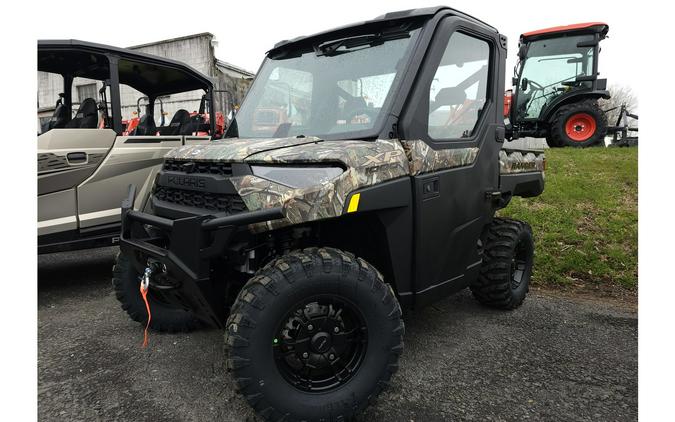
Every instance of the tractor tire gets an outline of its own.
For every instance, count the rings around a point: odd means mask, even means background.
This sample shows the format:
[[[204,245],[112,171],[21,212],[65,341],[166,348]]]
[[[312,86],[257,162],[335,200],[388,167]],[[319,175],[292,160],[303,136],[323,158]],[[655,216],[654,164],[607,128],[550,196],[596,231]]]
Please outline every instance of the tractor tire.
[[[113,278],[112,283],[115,294],[120,303],[122,308],[129,316],[133,320],[145,326],[147,322],[147,309],[139,291],[141,275],[133,267],[130,260],[124,253],[120,252],[117,257],[113,270]],[[151,312],[150,328],[155,331],[162,332],[189,332],[201,327],[203,323],[190,312],[180,308],[174,307],[154,299],[150,290],[147,296]]]
[[[392,289],[373,266],[349,253],[330,248],[312,248],[292,252],[275,259],[255,274],[240,291],[226,324],[225,345],[227,368],[233,375],[237,389],[260,416],[269,421],[291,421],[350,420],[383,390],[396,370],[403,347],[404,326],[400,306]]]
[[[551,122],[547,142],[550,147],[560,147],[564,146],[579,147],[587,147],[604,143],[604,139],[607,132],[607,119],[605,114],[598,104],[596,100],[585,100],[578,102],[562,106],[555,114]]]
[[[483,260],[477,280],[470,287],[474,296],[481,304],[502,309],[514,309],[520,306],[523,302],[529,289],[529,284],[533,264],[534,246],[531,228],[527,223],[515,220],[503,218],[495,218],[488,227],[483,237]]]

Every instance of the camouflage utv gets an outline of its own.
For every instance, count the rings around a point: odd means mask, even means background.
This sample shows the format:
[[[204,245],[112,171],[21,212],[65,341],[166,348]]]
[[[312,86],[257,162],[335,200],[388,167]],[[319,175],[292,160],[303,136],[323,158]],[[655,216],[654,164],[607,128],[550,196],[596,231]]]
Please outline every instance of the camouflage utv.
[[[152,316],[149,327],[161,331],[184,331],[206,324],[224,329],[228,366],[239,390],[256,411],[267,420],[306,421],[347,420],[359,412],[389,383],[403,349],[402,307],[418,308],[469,286],[480,303],[503,309],[517,308],[525,298],[534,261],[531,228],[525,222],[493,217],[514,196],[538,196],[544,189],[544,153],[504,149],[502,105],[507,40],[495,28],[446,6],[391,13],[369,21],[280,43],[270,50],[245,100],[223,140],[204,145],[181,147],[168,152],[144,211],[133,210],[136,194],[133,186],[123,207],[122,250],[113,273],[117,296],[132,319],[146,325],[149,317],[138,287],[147,294]]]

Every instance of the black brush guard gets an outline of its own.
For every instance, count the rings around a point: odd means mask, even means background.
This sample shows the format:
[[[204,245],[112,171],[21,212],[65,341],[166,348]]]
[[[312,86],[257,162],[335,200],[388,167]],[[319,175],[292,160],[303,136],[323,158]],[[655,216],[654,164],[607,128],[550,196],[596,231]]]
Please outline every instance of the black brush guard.
[[[148,264],[148,259],[163,265],[172,282],[170,286],[161,286],[151,283],[149,288],[161,290],[162,301],[190,310],[200,319],[221,329],[224,325],[224,313],[223,298],[218,295],[210,276],[212,259],[223,254],[232,236],[238,228],[251,224],[284,218],[282,208],[275,208],[228,215],[219,214],[194,216],[173,220],[133,210],[133,206],[136,194],[136,186],[130,185],[127,198],[122,202],[120,248],[131,260],[136,271],[141,275]],[[162,235],[151,235],[147,227],[153,228]]]

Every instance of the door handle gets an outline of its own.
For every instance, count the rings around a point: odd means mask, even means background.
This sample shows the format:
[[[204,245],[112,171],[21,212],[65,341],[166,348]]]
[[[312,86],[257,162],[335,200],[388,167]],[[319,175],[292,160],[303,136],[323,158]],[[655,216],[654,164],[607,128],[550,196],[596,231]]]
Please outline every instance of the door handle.
[[[87,154],[84,152],[71,152],[66,155],[67,160],[69,163],[76,164],[82,163],[86,162],[87,158]]]
[[[434,197],[439,195],[440,191],[440,181],[438,177],[434,177],[434,178],[424,181],[422,185],[422,193],[424,199]]]
[[[495,129],[495,138],[497,142],[502,143],[504,142],[505,138],[505,127],[501,126],[500,126]]]

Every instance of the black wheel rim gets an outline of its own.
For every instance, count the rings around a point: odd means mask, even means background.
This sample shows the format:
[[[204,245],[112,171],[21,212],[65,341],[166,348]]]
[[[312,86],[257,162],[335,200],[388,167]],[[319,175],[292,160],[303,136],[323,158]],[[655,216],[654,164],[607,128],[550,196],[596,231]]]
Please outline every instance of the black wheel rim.
[[[364,318],[355,306],[347,300],[336,296],[317,296],[308,299],[293,307],[283,320],[273,339],[273,351],[276,364],[283,378],[297,389],[307,392],[322,392],[340,387],[349,381],[357,371],[365,355],[367,344],[367,328]]]
[[[516,246],[511,264],[511,288],[514,290],[518,288],[523,282],[525,278],[529,260],[530,258],[528,243],[521,239]]]

